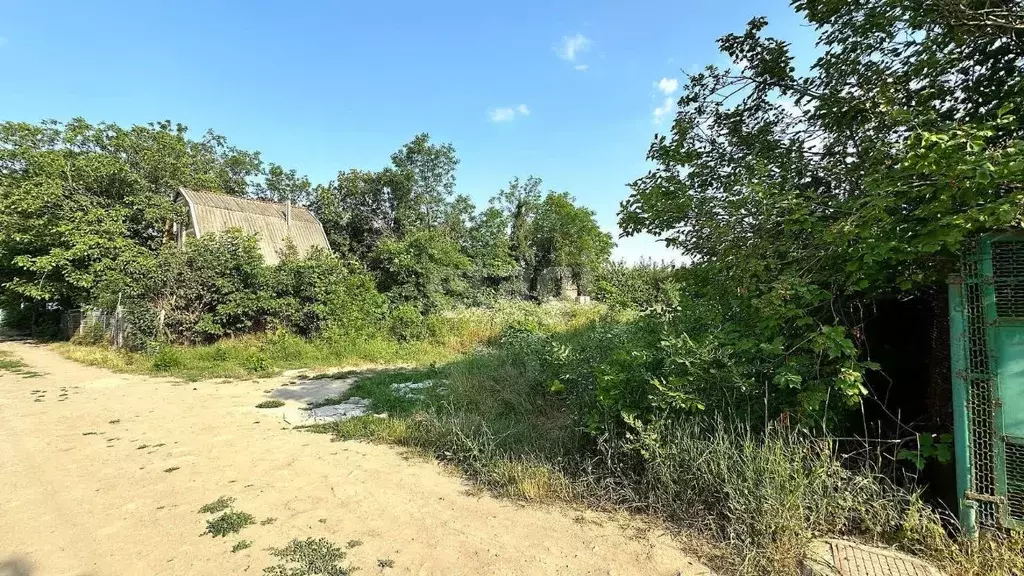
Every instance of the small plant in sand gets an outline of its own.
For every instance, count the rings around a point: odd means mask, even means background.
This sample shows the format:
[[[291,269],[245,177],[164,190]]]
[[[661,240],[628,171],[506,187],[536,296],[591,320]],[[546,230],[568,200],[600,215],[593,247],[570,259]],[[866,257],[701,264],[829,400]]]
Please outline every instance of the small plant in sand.
[[[264,576],[348,576],[353,573],[353,568],[341,564],[347,554],[327,539],[323,538],[307,538],[303,540],[294,539],[287,546],[270,550],[271,555],[282,561],[278,564],[264,569]]]
[[[283,406],[284,402],[278,399],[273,399],[271,400],[267,400],[260,403],[254,407],[262,409],[277,408]]]
[[[222,496],[217,499],[201,507],[198,512],[201,514],[214,514],[229,509],[235,501],[235,498],[226,496]]]
[[[233,545],[231,551],[232,553],[236,553],[240,551],[251,547],[253,542],[246,540],[240,540]]]
[[[234,534],[239,532],[245,527],[256,523],[255,519],[251,514],[244,512],[230,510],[212,519],[207,521],[207,528],[205,534],[209,534],[215,537],[225,537],[230,534]]]

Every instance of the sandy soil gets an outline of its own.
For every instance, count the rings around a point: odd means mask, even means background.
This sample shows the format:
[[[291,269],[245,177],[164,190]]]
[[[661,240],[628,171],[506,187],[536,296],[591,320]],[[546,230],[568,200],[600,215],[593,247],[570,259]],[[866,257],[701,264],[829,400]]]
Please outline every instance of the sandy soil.
[[[378,574],[377,559],[392,558],[395,566],[387,574],[450,575],[598,574],[637,575],[707,574],[707,570],[685,556],[663,532],[638,529],[619,518],[555,507],[525,506],[472,493],[464,482],[431,462],[405,456],[397,449],[354,442],[332,442],[329,437],[288,429],[277,413],[253,408],[285,379],[191,383],[113,373],[72,363],[43,346],[9,341],[0,345],[46,375],[28,379],[0,371],[0,576],[258,574],[273,562],[265,549],[299,538],[324,536],[340,544],[356,538],[365,544],[349,551],[349,560],[365,574]],[[237,498],[236,508],[277,522],[247,527],[236,537],[201,536],[206,524],[196,509],[224,494]],[[231,554],[234,541],[251,539],[253,548]]]

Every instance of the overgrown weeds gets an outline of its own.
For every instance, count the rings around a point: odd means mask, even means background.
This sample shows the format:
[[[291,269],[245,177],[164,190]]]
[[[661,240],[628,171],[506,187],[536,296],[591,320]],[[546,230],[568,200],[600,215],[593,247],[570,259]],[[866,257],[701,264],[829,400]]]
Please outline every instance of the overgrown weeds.
[[[812,538],[841,537],[895,546],[932,560],[953,574],[994,576],[1018,571],[1020,542],[1006,538],[988,539],[973,547],[948,536],[938,512],[924,504],[917,488],[895,484],[863,462],[846,461],[829,439],[794,425],[751,423],[734,418],[654,406],[648,415],[624,412],[615,420],[602,410],[601,395],[614,391],[599,381],[589,389],[587,373],[603,373],[591,366],[592,358],[566,349],[575,337],[592,344],[592,334],[552,339],[535,334],[531,337],[504,338],[493,350],[480,350],[429,375],[444,380],[444,393],[424,397],[411,409],[383,418],[365,416],[316,427],[344,439],[363,439],[408,447],[447,462],[496,495],[528,501],[560,501],[647,512],[712,545],[702,551],[704,560],[721,574],[756,575],[795,574]],[[635,401],[615,395],[606,401],[624,405]],[[604,371],[605,378],[621,378]]]
[[[510,324],[542,332],[554,332],[581,326],[602,314],[605,309],[602,305],[578,305],[556,302],[540,305],[521,302],[501,302],[490,308],[471,308],[439,312],[424,319],[424,340],[399,341],[389,335],[384,326],[376,333],[347,334],[340,332],[326,333],[314,339],[306,339],[284,331],[226,339],[211,345],[186,347],[157,344],[144,351],[130,351],[103,346],[62,343],[55,345],[56,350],[72,360],[121,372],[169,375],[191,380],[214,378],[245,378],[269,376],[286,369],[347,365],[392,364],[423,366],[450,361],[480,345],[495,340]]]

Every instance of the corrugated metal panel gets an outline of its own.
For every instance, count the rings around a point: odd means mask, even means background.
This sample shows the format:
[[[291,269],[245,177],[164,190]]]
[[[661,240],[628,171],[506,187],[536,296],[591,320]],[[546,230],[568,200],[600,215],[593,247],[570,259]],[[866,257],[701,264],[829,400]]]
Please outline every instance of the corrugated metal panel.
[[[312,213],[303,207],[292,206],[290,227],[287,220],[285,204],[245,199],[223,194],[182,189],[181,194],[189,205],[193,231],[198,235],[223,232],[235,227],[257,236],[260,250],[269,265],[279,262],[278,251],[285,247],[285,239],[289,237],[300,253],[305,254],[315,245],[328,250],[329,245],[322,226]]]

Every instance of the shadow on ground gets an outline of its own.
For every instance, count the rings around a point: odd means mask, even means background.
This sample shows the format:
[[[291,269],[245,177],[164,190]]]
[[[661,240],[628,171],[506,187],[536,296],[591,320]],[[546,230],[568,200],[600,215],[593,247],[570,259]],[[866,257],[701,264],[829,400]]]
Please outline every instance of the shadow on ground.
[[[13,556],[0,562],[0,576],[30,576],[34,572],[32,563],[23,557]]]

